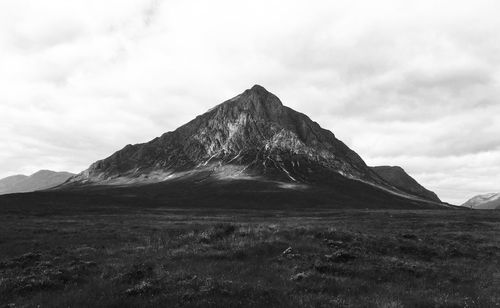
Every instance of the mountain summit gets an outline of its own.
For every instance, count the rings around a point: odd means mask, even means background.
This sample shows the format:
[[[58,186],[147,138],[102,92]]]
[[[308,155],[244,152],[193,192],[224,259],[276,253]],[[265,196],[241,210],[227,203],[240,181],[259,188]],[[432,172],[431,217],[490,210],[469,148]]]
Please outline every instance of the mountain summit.
[[[68,185],[130,185],[158,183],[168,183],[173,181],[195,179],[199,182],[226,184],[231,181],[241,180],[266,183],[264,190],[268,192],[271,187],[277,186],[281,188],[300,190],[305,194],[308,190],[321,187],[330,194],[337,189],[342,194],[351,194],[347,191],[360,185],[367,191],[375,189],[378,194],[389,194],[413,200],[429,202],[429,200],[399,189],[388,182],[367,166],[361,157],[336,138],[333,133],[325,129],[305,115],[283,105],[277,97],[258,84],[240,94],[218,105],[184,125],[146,143],[127,146],[105,159],[96,162],[80,174],[69,180]],[[347,187],[341,190],[342,184]]]

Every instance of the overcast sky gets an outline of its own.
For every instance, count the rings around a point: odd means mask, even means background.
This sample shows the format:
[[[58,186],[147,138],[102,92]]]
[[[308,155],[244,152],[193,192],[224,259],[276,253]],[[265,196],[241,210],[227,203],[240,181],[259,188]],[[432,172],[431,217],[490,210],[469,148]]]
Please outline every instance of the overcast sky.
[[[21,173],[29,174],[41,169],[63,170],[79,172],[129,143],[145,142],[177,127],[213,106],[232,97],[255,84],[260,84],[281,98],[284,104],[308,115],[356,151],[370,165],[400,165],[423,185],[434,191],[446,202],[461,203],[475,194],[500,191],[500,1],[401,1],[167,1],[81,0],[40,1],[2,0],[0,6],[0,177]]]

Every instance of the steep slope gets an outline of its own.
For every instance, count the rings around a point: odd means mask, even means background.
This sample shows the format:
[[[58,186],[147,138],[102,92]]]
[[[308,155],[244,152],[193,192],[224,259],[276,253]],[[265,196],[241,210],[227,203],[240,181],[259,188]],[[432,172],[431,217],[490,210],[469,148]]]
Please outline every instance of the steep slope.
[[[404,169],[398,166],[377,166],[370,168],[374,171],[382,178],[387,182],[397,188],[408,193],[418,196],[431,201],[441,202],[437,195],[433,192],[427,189],[418,183],[415,179],[408,175]]]
[[[176,191],[189,191],[189,198],[199,198],[212,199],[216,203],[225,198],[237,198],[241,204],[244,192],[252,194],[250,198],[263,198],[268,201],[293,203],[308,200],[316,204],[323,204],[341,200],[359,207],[381,207],[391,204],[397,207],[404,207],[408,200],[418,204],[433,202],[399,189],[388,183],[367,166],[360,156],[335,137],[333,133],[323,128],[303,114],[284,106],[276,96],[260,86],[256,85],[237,96],[218,105],[179,128],[143,144],[129,145],[105,159],[96,162],[83,172],[69,180],[61,189],[113,189],[125,186],[127,191],[120,193],[136,196],[147,190],[156,196],[162,196],[172,202],[173,195],[179,201],[187,195],[178,195],[170,189],[177,185]],[[143,185],[153,185],[151,189]]]
[[[17,175],[8,177],[0,180],[0,194],[16,193],[23,192],[28,192],[46,189],[54,187],[63,183],[73,176],[74,174],[66,172],[57,172],[46,170],[41,170],[29,176],[23,175]]]
[[[478,195],[470,199],[461,206],[466,207],[474,209],[500,209],[500,193],[490,193],[486,194]]]

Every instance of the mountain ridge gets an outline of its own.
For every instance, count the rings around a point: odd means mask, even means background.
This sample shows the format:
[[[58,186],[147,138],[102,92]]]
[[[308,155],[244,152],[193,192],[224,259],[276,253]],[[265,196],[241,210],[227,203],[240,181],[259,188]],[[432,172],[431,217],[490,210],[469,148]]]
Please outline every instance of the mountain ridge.
[[[29,176],[23,175],[15,175],[0,179],[0,194],[19,193],[24,192],[28,192],[52,188],[61,184],[65,182],[75,174],[67,172],[59,172],[48,170],[40,170]]]
[[[441,202],[438,196],[433,192],[427,189],[420,184],[405,171],[402,167],[398,166],[372,166],[374,167],[369,167],[385,180],[392,185],[401,190],[424,198],[430,200]]]
[[[477,195],[473,197],[464,203],[462,206],[474,209],[500,209],[500,193],[486,193],[488,194],[483,194]]]

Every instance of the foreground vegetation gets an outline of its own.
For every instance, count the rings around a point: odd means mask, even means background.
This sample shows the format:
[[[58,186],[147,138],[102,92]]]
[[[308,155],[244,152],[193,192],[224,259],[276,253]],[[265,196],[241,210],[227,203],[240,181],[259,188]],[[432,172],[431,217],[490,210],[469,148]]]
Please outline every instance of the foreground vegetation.
[[[118,307],[341,307],[500,307],[500,212],[484,211],[298,211],[290,212],[270,211],[130,209],[108,211],[48,213],[41,210],[25,213],[10,211],[0,214],[0,307],[93,307],[97,306]]]

